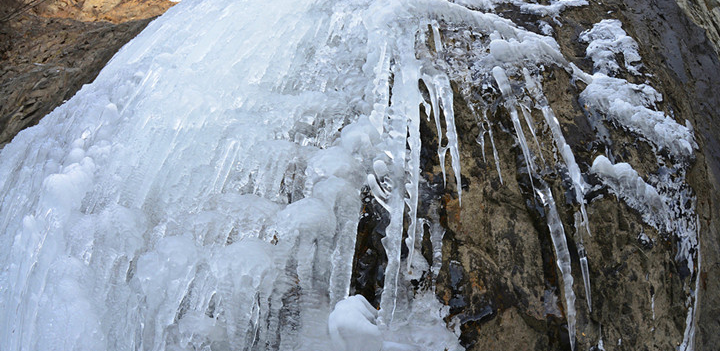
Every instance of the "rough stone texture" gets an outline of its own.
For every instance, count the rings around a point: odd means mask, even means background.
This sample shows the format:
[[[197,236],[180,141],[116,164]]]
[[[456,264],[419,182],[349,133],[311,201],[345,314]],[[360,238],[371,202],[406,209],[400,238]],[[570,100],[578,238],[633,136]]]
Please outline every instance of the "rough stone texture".
[[[483,152],[475,139],[480,131],[464,100],[456,94],[455,108],[460,142],[464,196],[461,207],[454,191],[452,172],[448,162],[448,185],[444,188],[437,157],[437,136],[433,125],[422,118],[423,197],[418,210],[419,217],[434,218],[445,227],[442,270],[437,280],[437,297],[451,308],[448,323],[459,323],[462,343],[471,350],[504,349],[530,350],[569,349],[564,303],[554,255],[542,208],[530,196],[530,180],[523,168],[522,153],[509,131],[514,130],[503,107],[491,114],[504,183],[500,183],[488,144]],[[627,33],[638,41],[649,83],[665,96],[664,109],[693,124],[700,148],[687,179],[698,196],[702,266],[698,272],[689,272],[700,279],[696,350],[715,350],[720,343],[720,130],[717,124],[720,107],[720,65],[717,54],[720,41],[718,1],[689,0],[611,0],[565,11],[558,21],[521,14],[509,5],[503,15],[533,31],[538,18],[550,22],[566,57],[588,72],[593,64],[584,57],[585,44],[578,42],[579,34],[603,18],[620,18]],[[675,243],[644,224],[637,213],[604,191],[587,194],[592,237],[584,239],[591,268],[593,312],[588,311],[572,229],[574,206],[567,200],[563,180],[551,172],[543,177],[552,187],[568,235],[578,310],[577,350],[593,350],[602,334],[606,350],[673,350],[682,339],[687,309],[684,304],[683,275],[673,259]],[[167,2],[102,0],[73,1],[59,0],[40,7],[0,30],[0,146],[10,140],[19,130],[33,124],[95,76],[117,49],[143,29],[148,19],[120,24],[79,22],[100,20],[116,23],[157,15],[169,6]],[[593,133],[576,98],[583,87],[573,85],[564,69],[549,68],[544,78],[543,88],[583,171],[587,170],[597,153]],[[385,224],[379,209],[367,196],[360,226],[352,287],[377,305],[382,287],[386,257],[380,243]],[[614,134],[616,154],[644,175],[654,170],[655,163],[646,144],[637,142],[631,135]],[[544,158],[553,159],[553,149],[549,131],[542,129],[538,133]],[[637,240],[640,231],[655,239],[651,244]],[[431,260],[429,252],[427,232],[423,240],[424,256]],[[541,116],[532,116],[540,126]],[[415,282],[419,288],[428,282]]]
[[[157,16],[163,13],[175,3],[165,0],[54,0],[45,2],[33,9],[34,13],[42,17],[63,18],[72,19],[87,22],[91,22],[104,21],[114,23],[121,23],[135,20],[139,20]]]
[[[56,13],[40,9],[32,9],[39,14],[24,13],[5,23],[0,23],[0,66],[0,147],[10,141],[21,130],[38,122],[41,118],[75,94],[83,84],[90,83],[109,60],[123,45],[138,34],[149,22],[151,18],[163,12],[171,3],[164,0],[142,2],[148,5],[147,11],[131,16],[122,14],[123,3],[111,8],[107,14],[93,11],[88,12],[78,11],[82,19],[111,19],[117,22],[136,17],[142,19],[116,24],[105,22],[85,22],[72,19],[48,17]],[[42,6],[50,7],[62,2],[46,1]],[[11,2],[0,5],[12,6]],[[8,11],[6,6],[0,12]]]
[[[588,311],[573,231],[575,206],[568,200],[566,180],[551,170],[542,177],[552,188],[566,232],[572,258],[577,314],[576,350],[596,349],[601,337],[606,350],[673,350],[682,342],[687,312],[686,299],[689,283],[700,277],[699,308],[695,350],[713,350],[720,342],[719,264],[720,214],[718,126],[720,67],[716,50],[703,29],[690,20],[675,2],[647,0],[607,1],[565,11],[558,21],[519,13],[510,5],[502,14],[532,31],[540,18],[551,23],[565,56],[589,73],[593,64],[585,57],[585,45],[577,40],[580,33],[606,17],[620,19],[626,32],[638,41],[647,77],[624,76],[633,83],[648,83],[662,93],[665,101],[660,107],[683,123],[686,118],[694,127],[700,148],[686,178],[698,197],[702,268],[692,273],[675,261],[676,239],[658,232],[643,222],[639,214],[604,190],[586,195],[592,236],[584,239],[589,259],[593,312]],[[521,150],[512,137],[513,128],[507,111],[499,106],[491,115],[504,184],[500,184],[488,141],[485,146],[486,162],[476,138],[480,129],[457,90],[454,103],[461,151],[463,199],[460,207],[448,157],[448,184],[444,188],[437,158],[437,138],[434,126],[422,119],[424,193],[418,216],[428,218],[437,217],[447,232],[443,241],[443,266],[437,281],[437,297],[450,308],[449,325],[459,324],[462,344],[470,350],[510,348],[527,350],[570,349],[563,298],[552,246],[542,207],[534,201]],[[602,153],[577,97],[585,86],[573,84],[565,70],[555,67],[547,69],[543,82],[544,90],[582,171],[586,173],[594,158]],[[650,146],[631,135],[615,129],[613,150],[619,162],[628,162],[643,176],[658,169]],[[540,128],[538,135],[545,160],[553,160],[552,138],[547,128]],[[638,239],[641,232],[653,239],[649,243]],[[533,115],[537,125],[543,125],[540,115]],[[600,184],[591,177],[590,185]]]
[[[716,0],[675,0],[680,7],[690,18],[696,24],[705,30],[708,38],[709,38],[716,52],[720,52],[720,1]]]
[[[656,74],[655,86],[660,86],[668,104],[683,118],[689,119],[694,127],[701,151],[696,154],[697,159],[687,179],[698,196],[698,214],[700,218],[700,235],[702,266],[700,271],[699,314],[696,338],[696,350],[715,350],[720,342],[720,216],[720,133],[720,93],[720,64],[717,53],[720,42],[717,33],[717,1],[713,6],[713,11],[702,14],[707,22],[714,21],[715,30],[704,31],[688,19],[675,2],[664,1],[630,0],[628,4],[627,19],[632,28],[630,32],[640,44],[649,71]]]

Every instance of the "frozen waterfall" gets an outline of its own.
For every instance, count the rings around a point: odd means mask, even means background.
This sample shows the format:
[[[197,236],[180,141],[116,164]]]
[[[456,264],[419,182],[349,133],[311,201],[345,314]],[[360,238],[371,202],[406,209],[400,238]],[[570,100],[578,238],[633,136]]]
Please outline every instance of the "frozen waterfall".
[[[679,209],[672,190],[682,188],[683,167],[674,169],[676,189],[657,189],[627,168],[601,155],[591,169],[581,170],[541,89],[544,66],[557,65],[588,85],[582,97],[595,120],[610,119],[643,136],[678,161],[690,157],[696,147],[691,130],[653,108],[660,95],[650,86],[637,86],[610,75],[617,62],[597,62],[604,69],[589,75],[566,61],[553,37],[530,32],[492,13],[494,1],[397,0],[283,1],[184,0],[155,21],[117,54],[94,81],[32,128],[22,132],[0,153],[0,350],[336,350],[340,347],[367,350],[461,350],[457,330],[447,326],[448,310],[435,296],[433,287],[413,293],[408,284],[414,270],[438,272],[439,262],[427,262],[419,252],[419,233],[430,218],[417,218],[420,176],[420,118],[427,113],[437,131],[440,166],[462,200],[460,149],[453,107],[454,94],[463,94],[483,131],[477,141],[491,146],[498,174],[502,178],[486,100],[470,97],[469,88],[480,86],[500,97],[511,114],[514,138],[522,145],[523,159],[538,200],[547,209],[572,344],[576,317],[573,275],[581,274],[591,306],[586,256],[582,272],[572,272],[566,237],[551,190],[541,179],[540,172],[558,169],[571,180],[572,201],[578,208],[575,236],[590,240],[584,196],[588,189],[583,176],[593,172],[635,209]],[[348,297],[363,190],[384,208],[389,222],[382,243],[388,257],[379,311],[359,296]],[[673,220],[646,210],[648,223],[682,237],[680,255],[692,264],[697,241],[695,224]],[[529,11],[552,14],[587,2],[562,0],[546,6],[515,1]],[[536,131],[549,127],[556,159],[543,159]],[[433,223],[433,254],[441,257],[442,229]],[[608,60],[601,43],[595,43],[591,59]],[[590,42],[598,35],[595,31],[583,37]],[[632,39],[625,35],[622,42],[632,48]],[[403,246],[409,248],[408,259],[402,259]],[[542,116],[535,124],[530,113]]]

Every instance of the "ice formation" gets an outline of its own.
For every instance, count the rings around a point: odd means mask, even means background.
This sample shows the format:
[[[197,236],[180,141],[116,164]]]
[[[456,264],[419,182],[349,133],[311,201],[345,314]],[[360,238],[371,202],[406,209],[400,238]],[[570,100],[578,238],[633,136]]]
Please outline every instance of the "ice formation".
[[[520,0],[454,0],[454,2],[472,9],[478,9],[488,11],[494,10],[497,5],[504,4],[511,4],[519,8],[523,12],[541,16],[546,16],[554,18],[558,16],[567,8],[588,5],[587,0],[556,0],[552,1],[548,4],[544,4],[531,2],[527,2]]]
[[[666,236],[674,235],[678,240],[676,260],[686,267],[690,273],[699,272],[700,260],[698,242],[699,226],[695,213],[696,199],[685,180],[685,172],[697,146],[691,126],[686,120],[685,125],[680,124],[672,117],[657,109],[657,103],[662,102],[662,96],[652,87],[646,84],[632,84],[625,80],[613,77],[621,67],[615,58],[618,53],[623,53],[625,70],[638,76],[641,58],[637,52],[637,43],[622,30],[620,21],[615,20],[603,20],[581,35],[581,39],[589,43],[586,53],[593,60],[595,73],[591,76],[586,74],[577,76],[588,84],[578,100],[585,105],[589,119],[598,132],[599,138],[610,144],[607,127],[603,122],[608,121],[637,136],[651,145],[658,163],[658,169],[649,175],[647,183],[628,163],[614,163],[614,156],[607,147],[607,156],[597,156],[590,170],[599,176],[612,193],[621,198],[631,207],[640,212],[644,221]],[[687,351],[695,349],[693,343],[698,299],[696,278],[696,288],[685,287],[689,292],[687,299],[688,312],[683,340],[677,350]]]
[[[335,347],[340,350],[355,351],[378,351],[382,349],[382,343],[381,334],[377,322],[377,310],[363,297],[359,295],[354,295],[338,302],[329,316],[328,326],[330,335]]]
[[[638,52],[638,45],[635,40],[628,36],[622,28],[622,24],[619,20],[613,19],[607,19],[593,25],[593,28],[584,32],[580,36],[580,40],[589,44],[586,50],[586,55],[592,59],[594,64],[594,70],[609,76],[618,73],[620,67],[616,61],[615,56],[622,53],[625,67],[632,74],[638,75],[641,66],[639,62],[641,58]]]
[[[665,151],[678,158],[687,158],[692,156],[694,150],[697,146],[691,131],[688,127],[677,123],[674,119],[660,111],[655,110],[657,102],[663,101],[661,95],[650,86],[645,84],[636,85],[621,79],[609,77],[602,73],[595,73],[590,83],[580,95],[580,99],[591,113],[614,122],[626,129],[639,135],[649,142],[660,151]]]
[[[537,195],[548,212],[547,215],[547,222],[555,252],[556,258],[556,263],[560,271],[563,283],[563,294],[565,301],[566,316],[568,324],[568,330],[572,350],[575,346],[575,328],[576,320],[575,295],[572,287],[574,281],[571,270],[571,260],[564,229],[555,205],[551,190],[544,184],[542,189],[537,191]]]
[[[499,1],[421,0],[271,1],[184,0],[155,21],[112,59],[95,81],[3,149],[0,160],[0,246],[7,248],[0,253],[0,350],[88,349],[101,350],[353,349],[361,339],[372,350],[460,350],[458,335],[445,325],[449,308],[436,301],[434,287],[414,291],[408,282],[426,270],[434,278],[441,269],[443,229],[436,218],[417,218],[420,177],[420,108],[431,118],[438,136],[438,156],[443,175],[454,180],[457,197],[462,200],[461,159],[453,102],[456,94],[466,100],[480,128],[478,143],[491,145],[498,178],[503,181],[493,134],[492,99],[496,99],[509,115],[533,190],[529,196],[543,205],[562,282],[562,297],[572,347],[577,319],[567,235],[543,172],[558,172],[571,180],[572,203],[579,208],[575,227],[587,300],[591,307],[588,259],[582,247],[583,233],[590,234],[585,206],[586,180],[542,90],[542,74],[546,66],[557,66],[589,84],[582,97],[594,122],[613,121],[681,161],[690,158],[695,147],[691,130],[653,108],[661,98],[653,88],[610,77],[616,52],[632,46],[617,22],[607,22],[586,33],[598,71],[588,75],[564,59],[554,38],[534,33],[490,12]],[[388,258],[379,312],[360,296],[349,296],[361,193],[366,186],[389,219],[382,242]],[[683,168],[670,169],[646,183],[628,166],[612,163],[611,155],[597,157],[592,169],[614,193],[638,210],[664,208],[685,219],[687,215],[679,204],[692,197],[675,175]],[[696,223],[670,220],[659,214],[646,218],[650,224],[677,229],[683,246],[678,254],[690,262],[697,246]],[[585,0],[559,0],[547,5],[508,2],[527,12],[554,17],[567,6],[586,5]],[[555,157],[544,158],[536,131],[548,128]],[[433,262],[424,261],[419,238],[429,229]],[[625,54],[627,70],[639,60]],[[409,218],[406,240],[403,236],[405,216]],[[687,327],[695,324],[691,308]],[[403,244],[410,252],[403,263]]]
[[[609,187],[611,191],[623,199],[629,206],[634,208],[643,215],[643,220],[657,228],[666,231],[671,230],[668,226],[672,223],[671,219],[666,217],[669,215],[666,205],[666,200],[661,197],[653,186],[647,184],[629,164],[625,163],[612,164],[606,156],[599,156],[594,160],[591,170],[602,178],[604,183]]]

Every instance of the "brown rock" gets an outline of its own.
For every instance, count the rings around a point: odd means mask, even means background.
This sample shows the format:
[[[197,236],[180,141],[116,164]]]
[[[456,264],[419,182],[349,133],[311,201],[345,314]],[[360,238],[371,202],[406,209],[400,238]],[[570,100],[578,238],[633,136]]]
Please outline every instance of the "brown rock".
[[[95,1],[94,4],[101,4],[100,8],[89,10],[80,3],[64,0],[44,2],[27,13],[23,13],[6,22],[0,23],[0,43],[6,44],[0,47],[0,146],[6,144],[21,130],[38,122],[41,118],[75,94],[80,87],[92,81],[117,50],[140,32],[153,17],[162,13],[174,3],[164,0],[132,1]],[[9,2],[0,4],[0,16],[11,11],[16,4]]]

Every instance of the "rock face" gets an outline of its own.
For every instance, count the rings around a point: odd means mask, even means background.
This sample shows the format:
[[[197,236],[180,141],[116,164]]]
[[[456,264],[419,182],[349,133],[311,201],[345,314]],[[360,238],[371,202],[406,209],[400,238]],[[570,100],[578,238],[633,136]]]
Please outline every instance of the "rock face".
[[[151,19],[165,11],[172,3],[168,1],[105,3],[99,7],[90,6],[90,2],[83,3],[56,1],[48,1],[28,13],[24,13],[0,24],[0,42],[5,44],[0,50],[0,146],[6,144],[22,129],[35,124],[50,111],[72,96],[84,84],[91,82],[113,54],[143,29]],[[5,2],[4,14],[17,4]]]
[[[716,0],[701,1],[697,0],[677,0],[677,3],[682,10],[686,13],[695,24],[704,29],[708,38],[717,52],[720,52],[720,2]]]
[[[692,12],[694,23],[675,2],[647,0],[609,1],[567,9],[561,17],[554,19],[522,13],[518,8],[507,4],[502,14],[529,29],[539,31],[538,21],[549,22],[565,56],[586,72],[592,71],[592,61],[585,57],[586,45],[578,36],[604,18],[620,19],[627,34],[637,40],[646,75],[638,78],[626,72],[621,78],[655,87],[664,96],[663,110],[688,121],[694,128],[699,147],[686,179],[696,195],[702,265],[689,271],[685,263],[676,261],[678,240],[644,223],[641,214],[601,187],[598,179],[587,179],[597,190],[585,195],[591,235],[584,238],[584,248],[589,258],[592,310],[588,304],[579,261],[578,235],[573,235],[576,208],[567,180],[559,171],[542,176],[553,192],[567,237],[572,263],[577,314],[576,346],[577,350],[674,350],[684,341],[689,307],[685,295],[698,293],[695,350],[712,350],[719,342],[720,314],[718,310],[720,214],[720,158],[718,119],[720,82],[715,13]],[[427,121],[423,129],[423,168],[427,194],[436,194],[426,199],[425,212],[419,209],[419,218],[437,216],[444,229],[442,269],[437,279],[437,297],[450,307],[449,325],[460,327],[462,343],[469,351],[506,348],[527,350],[570,349],[565,298],[543,206],[536,202],[519,142],[514,136],[508,109],[498,105],[490,114],[502,179],[495,169],[491,147],[478,144],[479,125],[455,86],[455,108],[462,163],[463,197],[461,206],[451,178],[445,187],[437,157],[437,135]],[[583,173],[589,169],[601,149],[586,108],[578,97],[585,87],[560,68],[548,68],[543,79],[544,91]],[[648,144],[638,140],[633,134],[617,130],[613,132],[614,154],[644,175],[656,172],[656,161]],[[553,160],[552,139],[547,128],[537,131],[545,160]],[[451,36],[452,28],[440,29],[443,38]]]
[[[719,342],[720,315],[718,308],[720,241],[719,136],[718,121],[720,77],[716,43],[672,1],[631,0],[609,1],[568,9],[555,19],[525,13],[507,4],[501,14],[528,29],[540,32],[540,20],[549,23],[565,57],[587,73],[593,71],[593,63],[586,55],[587,44],[579,36],[602,19],[620,19],[624,30],[639,43],[643,75],[632,75],[626,70],[617,76],[637,84],[644,83],[656,88],[664,98],[659,108],[683,124],[686,119],[693,127],[699,147],[685,177],[697,201],[700,253],[693,268],[677,258],[679,242],[673,234],[660,231],[644,222],[643,215],[603,187],[600,180],[589,176],[586,180],[592,188],[585,196],[591,236],[584,236],[590,285],[588,299],[581,273],[579,237],[574,232],[577,208],[565,171],[550,170],[534,180],[529,177],[520,142],[516,139],[509,109],[495,103],[488,111],[500,168],[498,174],[489,141],[479,142],[483,127],[469,107],[480,89],[465,95],[454,81],[454,106],[462,169],[462,205],[455,190],[454,176],[448,173],[446,186],[437,155],[438,142],[435,126],[423,117],[421,127],[423,180],[418,216],[440,223],[444,232],[441,270],[437,278],[436,296],[451,309],[447,324],[460,330],[462,343],[468,350],[506,349],[539,350],[571,349],[566,298],[547,221],[547,208],[537,202],[532,189],[541,181],[547,183],[555,197],[570,252],[574,282],[576,320],[575,350],[652,350],[693,349],[682,342],[695,340],[694,350],[713,350]],[[580,95],[586,86],[559,67],[546,67],[542,87],[582,172],[587,172],[604,148]],[[353,289],[377,306],[386,259],[379,242],[386,224],[368,199],[359,231]],[[609,125],[614,143],[609,147],[620,162],[629,163],[643,178],[660,172],[651,145],[640,140],[637,135]],[[540,153],[552,164],[557,157],[548,127],[537,128]],[[425,227],[422,256],[435,265],[429,243],[433,230]],[[458,29],[440,24],[439,32],[445,41]],[[419,289],[432,284],[429,276],[412,283]],[[687,318],[697,305],[696,321]],[[543,120],[533,112],[534,121]],[[445,169],[452,169],[447,159]],[[712,22],[711,14],[703,19]]]
[[[165,12],[168,8],[172,6],[173,2],[167,0],[163,1],[159,0],[83,0],[78,1],[72,0],[55,0],[45,2],[34,9],[35,13],[43,17],[62,18],[72,19],[85,22],[94,22],[103,21],[117,24],[135,20],[141,20],[157,16]]]
[[[720,342],[720,128],[717,123],[720,118],[720,62],[718,58],[720,39],[720,8],[717,1],[611,0],[568,9],[558,18],[530,15],[511,5],[502,5],[503,16],[539,33],[541,20],[550,26],[566,57],[584,71],[592,71],[593,63],[585,55],[586,44],[579,39],[580,34],[604,18],[620,19],[626,32],[638,42],[645,75],[639,78],[624,71],[622,77],[634,83],[649,83],[663,95],[662,110],[692,124],[699,147],[686,177],[697,199],[701,264],[695,265],[693,272],[676,259],[677,239],[659,232],[643,221],[642,214],[626,205],[590,176],[587,183],[598,187],[586,194],[590,235],[583,239],[588,258],[592,307],[587,305],[577,238],[567,229],[577,313],[576,350],[672,350],[683,341],[689,307],[686,298],[691,289],[697,296],[695,350],[714,350]],[[437,298],[450,307],[449,325],[459,328],[463,345],[469,350],[504,349],[533,350],[570,349],[565,298],[544,208],[533,196],[534,180],[530,178],[506,108],[496,105],[489,114],[500,166],[497,173],[490,145],[477,143],[482,130],[455,82],[455,109],[462,165],[462,205],[450,175],[445,186],[437,153],[438,138],[434,126],[422,117],[422,197],[417,216],[439,222],[444,232],[442,262],[435,262],[430,242],[432,228],[426,228],[422,253],[429,263],[441,265],[436,288]],[[31,14],[18,17],[0,32],[11,46],[0,49],[0,146],[9,141],[18,131],[33,124],[91,80],[117,50],[145,27],[151,17],[164,12],[171,4],[164,1],[59,1],[45,3]],[[585,87],[560,68],[548,67],[543,78],[543,89],[582,171],[588,171],[601,147],[579,95]],[[386,258],[380,242],[385,225],[380,206],[366,193],[354,264],[353,289],[377,306],[382,290]],[[629,162],[642,176],[655,172],[656,161],[649,146],[630,133],[615,130],[613,149],[620,162]],[[557,172],[542,176],[555,196],[563,227],[574,228],[576,210],[565,179]],[[539,151],[547,159],[554,157],[550,130],[538,129]],[[427,277],[413,282],[418,288],[432,284]],[[453,28],[444,27],[439,30],[445,37]]]

